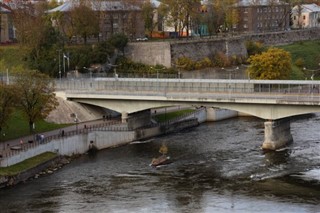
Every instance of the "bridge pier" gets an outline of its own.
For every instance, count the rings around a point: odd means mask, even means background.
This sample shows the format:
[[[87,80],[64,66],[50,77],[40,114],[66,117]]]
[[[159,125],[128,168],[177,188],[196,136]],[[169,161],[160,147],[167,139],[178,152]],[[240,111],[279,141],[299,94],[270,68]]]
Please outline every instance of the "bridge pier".
[[[122,112],[121,115],[121,120],[123,124],[124,122],[124,124],[128,122],[128,113],[126,112]]]
[[[293,140],[290,129],[290,119],[278,119],[280,120],[267,121],[264,123],[265,127],[265,139],[262,148],[268,150],[275,150],[284,146],[289,143],[293,141]]]

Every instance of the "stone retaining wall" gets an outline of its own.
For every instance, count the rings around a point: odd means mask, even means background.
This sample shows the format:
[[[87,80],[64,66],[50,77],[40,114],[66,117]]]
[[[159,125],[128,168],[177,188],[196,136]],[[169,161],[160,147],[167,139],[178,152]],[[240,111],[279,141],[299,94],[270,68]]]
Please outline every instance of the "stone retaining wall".
[[[206,37],[187,40],[168,41],[158,42],[137,42],[128,44],[125,50],[125,55],[132,60],[136,62],[139,62],[153,66],[159,64],[169,67],[173,66],[176,60],[181,57],[187,57],[193,60],[200,60],[206,57],[209,57],[213,55],[217,52],[222,52],[229,56],[238,56],[247,57],[247,53],[245,45],[245,42],[250,40],[262,42],[267,45],[279,45],[288,44],[299,41],[314,40],[320,39],[320,28],[313,28],[315,29],[294,30],[290,31],[274,32],[255,34],[245,34],[237,36],[233,36],[227,33],[224,37]]]

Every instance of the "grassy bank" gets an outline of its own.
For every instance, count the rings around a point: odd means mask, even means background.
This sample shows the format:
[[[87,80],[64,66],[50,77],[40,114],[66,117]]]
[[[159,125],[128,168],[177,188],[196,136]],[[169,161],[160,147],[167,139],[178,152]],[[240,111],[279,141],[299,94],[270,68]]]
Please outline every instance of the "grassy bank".
[[[289,45],[281,46],[279,47],[291,53],[292,58],[292,62],[295,63],[298,59],[302,59],[303,61],[303,66],[304,66],[309,69],[317,69],[319,68],[320,58],[320,40],[315,40],[317,41],[309,41],[297,42]]]
[[[317,41],[308,41],[298,42],[288,45],[282,46],[278,46],[281,48],[291,53],[292,59],[292,72],[290,76],[291,81],[292,80],[302,80],[306,79],[310,80],[310,76],[313,74],[316,74],[314,78],[318,80],[319,80],[320,76],[319,73],[314,73],[309,70],[316,70],[320,68],[320,64],[319,66],[320,60],[320,40],[315,40]],[[307,68],[307,70],[303,70],[303,67]]]
[[[45,153],[44,153],[26,160],[14,165],[7,167],[0,167],[0,176],[11,176],[16,175],[27,170],[35,167],[56,157],[57,157],[57,153],[47,152]]]
[[[3,60],[5,64],[1,65],[6,67],[0,67],[0,68],[5,69],[7,69],[8,67],[9,71],[11,67],[21,66],[25,65],[25,52],[21,48],[19,45],[15,44],[16,45],[0,46],[0,61]],[[0,70],[0,72],[3,71],[5,70]]]
[[[169,112],[161,114],[156,115],[155,118],[156,121],[161,123],[162,122],[168,121],[179,117],[190,113],[196,111],[193,109],[185,109],[187,110],[182,110],[174,112]]]
[[[21,111],[17,111],[12,114],[12,115],[6,127],[2,129],[1,141],[4,141],[21,137],[25,136],[30,135],[28,122],[26,118],[23,115]],[[49,123],[43,120],[41,120],[35,123],[35,132],[37,133],[44,132],[64,127],[69,125],[63,124],[59,124]]]

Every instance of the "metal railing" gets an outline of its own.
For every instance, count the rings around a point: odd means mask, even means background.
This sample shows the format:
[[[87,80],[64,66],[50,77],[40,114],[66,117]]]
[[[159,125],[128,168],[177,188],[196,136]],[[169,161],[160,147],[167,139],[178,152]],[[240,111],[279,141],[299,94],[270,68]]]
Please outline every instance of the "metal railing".
[[[76,130],[64,131],[66,130],[62,129],[59,130],[64,130],[62,134],[62,131],[61,131],[57,134],[48,135],[41,139],[36,139],[21,143],[20,144],[10,145],[9,144],[3,148],[4,149],[0,151],[1,155],[0,160],[9,157],[19,154],[21,151],[25,151],[50,142],[58,139],[71,137],[77,135],[86,134],[90,132],[97,131],[132,131],[126,126],[122,126],[120,120],[107,120],[109,121],[104,121],[101,123],[90,125],[85,125],[81,128],[77,128]]]
[[[118,95],[141,96],[164,96],[170,98],[201,98],[206,99],[210,98],[219,99],[261,99],[293,101],[319,101],[320,97],[320,81],[292,81],[278,80],[274,81],[260,80],[248,80],[204,79],[170,79],[118,78],[97,78],[95,79],[82,79],[57,82],[57,89],[66,91],[67,95],[77,94],[98,95]]]

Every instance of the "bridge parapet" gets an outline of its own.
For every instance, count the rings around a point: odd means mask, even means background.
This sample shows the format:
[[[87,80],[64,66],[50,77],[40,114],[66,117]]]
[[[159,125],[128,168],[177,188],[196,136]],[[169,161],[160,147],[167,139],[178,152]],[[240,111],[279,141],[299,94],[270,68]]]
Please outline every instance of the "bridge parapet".
[[[128,78],[97,78],[95,79],[84,79],[64,81],[57,81],[57,89],[67,91],[67,94],[102,95],[142,96],[151,96],[171,98],[182,98],[213,99],[219,99],[232,101],[237,100],[258,100],[271,101],[272,103],[287,102],[306,105],[318,105],[320,101],[320,81],[270,81],[248,80],[205,79],[160,79]]]

